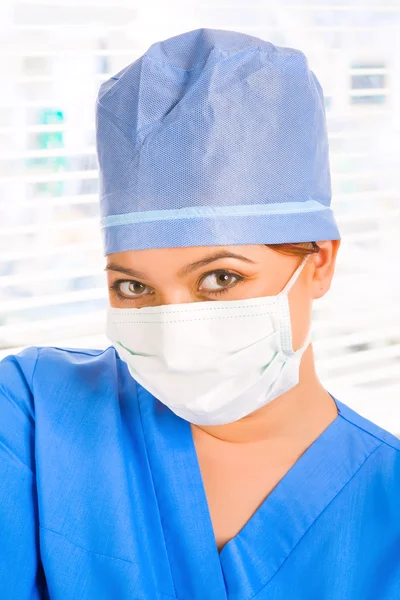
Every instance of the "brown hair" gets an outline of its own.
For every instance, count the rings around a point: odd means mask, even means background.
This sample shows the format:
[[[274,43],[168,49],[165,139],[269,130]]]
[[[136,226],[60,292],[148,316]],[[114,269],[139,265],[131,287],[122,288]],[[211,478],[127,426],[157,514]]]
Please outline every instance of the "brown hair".
[[[318,253],[320,250],[320,248],[316,242],[302,242],[300,243],[294,243],[272,244],[266,244],[267,246],[276,251],[283,254],[303,257],[310,254]]]

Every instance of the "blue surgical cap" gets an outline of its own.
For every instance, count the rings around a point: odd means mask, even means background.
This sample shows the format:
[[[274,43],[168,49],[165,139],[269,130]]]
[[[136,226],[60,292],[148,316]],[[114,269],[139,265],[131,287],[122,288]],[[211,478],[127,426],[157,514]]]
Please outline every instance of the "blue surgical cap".
[[[99,175],[101,223],[105,254],[128,250],[171,247],[250,244],[272,244],[341,239],[331,207],[331,184],[326,119],[322,89],[303,52],[292,48],[280,47],[256,37],[237,32],[201,28],[152,44],[145,54],[100,85],[96,103],[96,140]]]

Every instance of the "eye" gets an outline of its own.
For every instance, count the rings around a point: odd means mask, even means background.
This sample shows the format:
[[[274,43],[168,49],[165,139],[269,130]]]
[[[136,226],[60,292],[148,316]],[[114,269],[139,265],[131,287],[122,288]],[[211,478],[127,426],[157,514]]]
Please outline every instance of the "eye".
[[[133,299],[146,295],[144,291],[149,288],[145,285],[137,281],[133,280],[115,280],[110,288],[119,298],[124,299],[128,298]]]
[[[228,271],[223,270],[219,270],[208,274],[201,280],[201,285],[199,288],[200,291],[204,291],[210,294],[219,294],[229,290],[236,285],[240,281],[244,278],[240,276]]]

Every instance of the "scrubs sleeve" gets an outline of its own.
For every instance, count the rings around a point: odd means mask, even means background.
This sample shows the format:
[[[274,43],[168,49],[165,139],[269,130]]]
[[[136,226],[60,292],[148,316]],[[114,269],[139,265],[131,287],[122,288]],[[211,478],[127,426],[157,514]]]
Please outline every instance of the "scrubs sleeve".
[[[18,354],[8,356],[0,361],[0,591],[1,600],[33,600],[47,598],[45,594],[45,581],[39,555],[39,531],[34,448],[35,423],[32,381],[38,353],[38,349],[30,346]]]

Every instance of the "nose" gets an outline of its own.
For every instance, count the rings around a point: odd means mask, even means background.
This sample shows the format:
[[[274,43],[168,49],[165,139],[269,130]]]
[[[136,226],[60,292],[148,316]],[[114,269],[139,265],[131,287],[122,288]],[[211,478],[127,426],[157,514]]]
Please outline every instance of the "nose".
[[[197,300],[192,294],[188,288],[182,286],[182,287],[175,286],[172,288],[159,293],[159,300],[161,305],[174,304],[181,304],[193,302]]]

